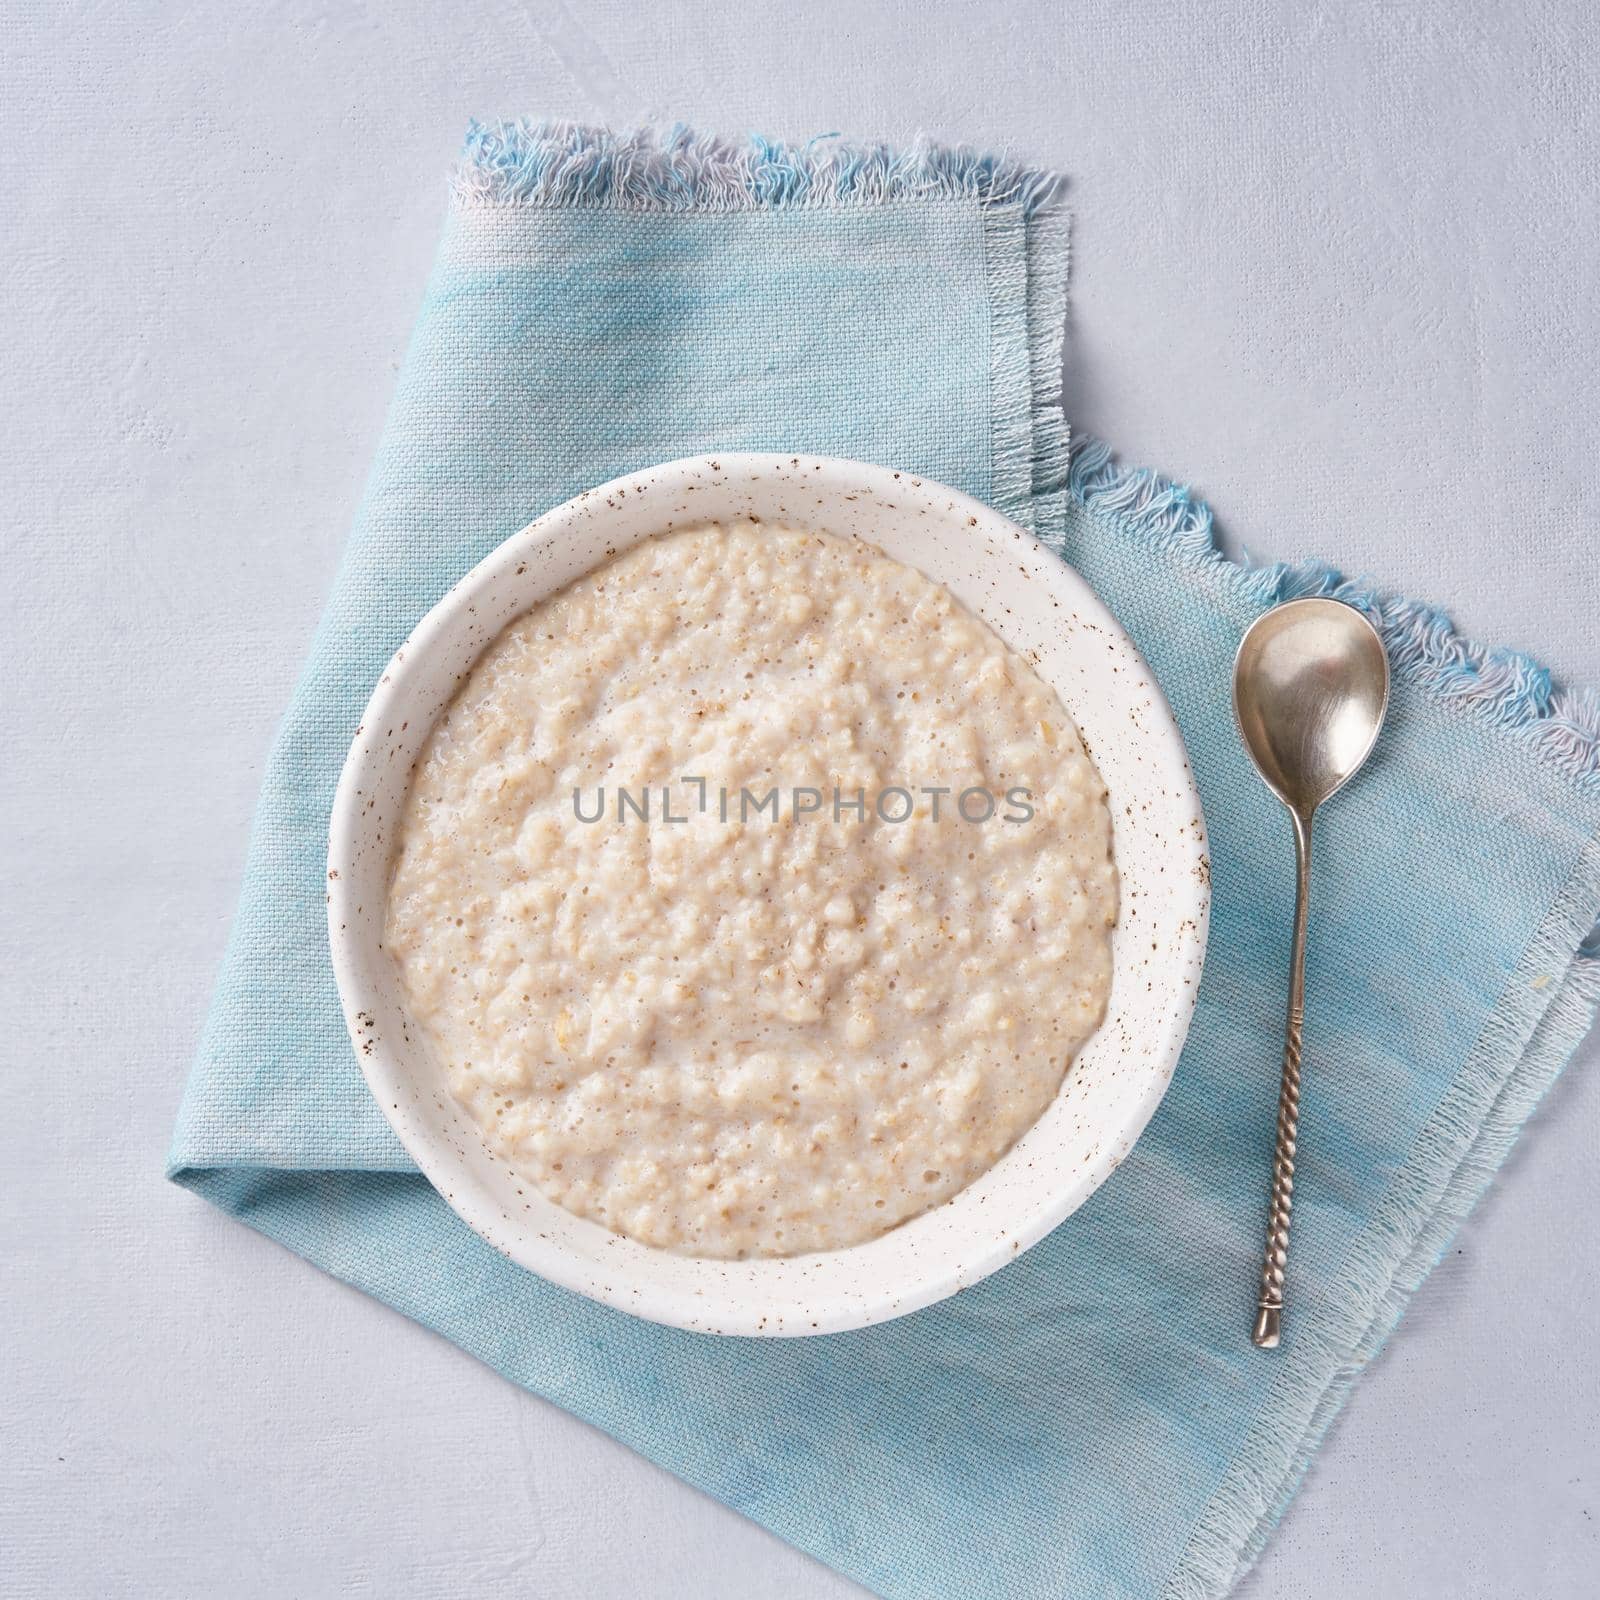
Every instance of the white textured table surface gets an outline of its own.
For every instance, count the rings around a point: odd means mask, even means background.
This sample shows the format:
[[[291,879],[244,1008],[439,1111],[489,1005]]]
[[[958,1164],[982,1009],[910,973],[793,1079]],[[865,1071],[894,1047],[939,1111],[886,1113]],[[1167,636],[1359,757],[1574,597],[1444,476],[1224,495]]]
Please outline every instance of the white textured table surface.
[[[11,4],[0,19],[1,284],[0,517],[4,525],[0,980],[7,1019],[0,1467],[0,1591],[25,1595],[841,1596],[859,1591],[636,1457],[161,1180],[165,1142],[233,907],[258,774],[356,503],[441,221],[442,181],[468,114],[525,110],[618,122],[656,114],[725,130],[942,135],[1013,146],[1071,171],[1077,223],[1070,413],[1130,456],[1197,481],[1238,541],[1260,555],[1322,554],[1449,607],[1479,637],[1528,647],[1568,675],[1600,681],[1600,478],[1595,469],[1600,34],[1589,5],[1104,4],[1017,8],[914,4],[633,6],[622,0],[337,9],[293,0],[242,7]],[[1600,1207],[1593,1192],[1600,1082],[1593,1039],[1343,1415],[1246,1596],[1579,1596],[1600,1557]]]

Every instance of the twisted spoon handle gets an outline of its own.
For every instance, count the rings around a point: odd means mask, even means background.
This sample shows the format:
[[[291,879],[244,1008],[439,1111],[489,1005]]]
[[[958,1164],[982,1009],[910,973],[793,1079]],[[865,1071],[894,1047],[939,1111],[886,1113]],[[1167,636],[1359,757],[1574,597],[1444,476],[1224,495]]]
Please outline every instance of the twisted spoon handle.
[[[1270,1213],[1253,1342],[1259,1347],[1271,1349],[1279,1345],[1290,1225],[1300,1092],[1302,1031],[1304,1012],[1304,965],[1310,889],[1311,816],[1291,809],[1295,829],[1297,880],[1287,1019]]]

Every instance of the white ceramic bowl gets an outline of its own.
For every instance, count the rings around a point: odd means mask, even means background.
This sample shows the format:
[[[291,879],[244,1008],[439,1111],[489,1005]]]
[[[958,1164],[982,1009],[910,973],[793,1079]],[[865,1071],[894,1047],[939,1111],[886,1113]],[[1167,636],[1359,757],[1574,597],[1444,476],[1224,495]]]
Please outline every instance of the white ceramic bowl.
[[[885,1320],[933,1303],[995,1271],[1064,1220],[1123,1160],[1161,1098],[1179,1054],[1195,1000],[1207,933],[1209,871],[1201,809],[1181,739],[1161,691],[1123,630],[1075,572],[1005,517],[940,484],[848,460],[730,454],[672,462],[586,492],[537,520],[470,571],[423,620],[381,677],[352,743],[333,808],[328,859],[331,956],[357,1057],[378,1102],[410,1155],[447,1201],[489,1243],[540,1276],[632,1313],[699,1332],[771,1336],[834,1332]],[[954,1198],[867,1244],[785,1259],[741,1262],[685,1258],[624,1239],[549,1202],[492,1156],[407,1015],[397,971],[381,943],[394,834],[415,759],[437,717],[488,642],[515,616],[618,551],[675,527],[743,516],[866,539],[949,588],[1035,666],[1075,718],[1109,788],[1122,897],[1107,1018],[1069,1071],[1055,1102],[1003,1160]]]

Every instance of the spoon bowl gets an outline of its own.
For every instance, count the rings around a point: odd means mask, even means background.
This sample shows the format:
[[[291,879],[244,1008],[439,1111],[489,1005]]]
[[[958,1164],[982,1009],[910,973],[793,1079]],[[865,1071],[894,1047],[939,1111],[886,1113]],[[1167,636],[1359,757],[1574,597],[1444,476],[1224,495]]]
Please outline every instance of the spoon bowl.
[[[1291,601],[1264,614],[1246,633],[1236,657],[1234,680],[1235,706],[1242,740],[1266,783],[1291,810],[1307,815],[1339,789],[1365,762],[1384,719],[1389,689],[1388,665],[1381,639],[1364,614],[1341,602],[1320,597]]]

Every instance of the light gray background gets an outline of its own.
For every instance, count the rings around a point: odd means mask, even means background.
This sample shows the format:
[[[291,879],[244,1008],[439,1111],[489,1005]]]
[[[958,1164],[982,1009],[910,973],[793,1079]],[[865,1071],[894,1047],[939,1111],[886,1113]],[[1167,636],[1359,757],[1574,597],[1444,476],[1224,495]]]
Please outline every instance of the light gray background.
[[[6,5],[0,27],[0,502],[5,668],[0,854],[6,1059],[0,1589],[21,1594],[837,1597],[860,1591],[580,1424],[161,1181],[167,1136],[234,902],[258,774],[360,492],[441,220],[442,180],[468,114],[531,111],[613,122],[658,114],[728,131],[934,133],[1011,146],[1071,171],[1077,224],[1070,409],[1076,423],[1201,486],[1237,540],[1263,556],[1319,552],[1450,607],[1478,637],[1528,647],[1565,674],[1600,682],[1596,351],[1600,38],[1586,2],[1419,6],[1217,3],[1005,7],[913,4],[631,6],[623,0],[335,8],[293,0],[242,7]],[[1596,1043],[1592,1041],[1346,1411],[1246,1596],[1577,1596],[1598,1558]]]

